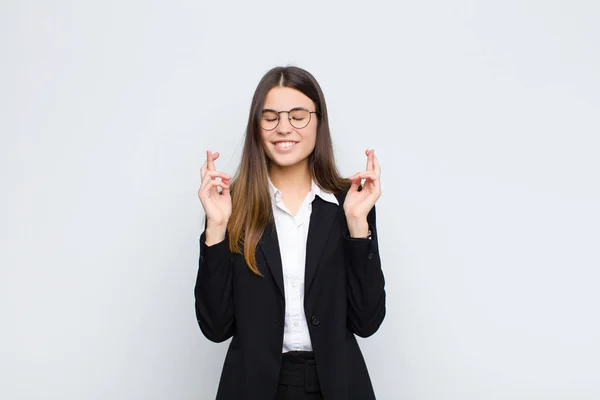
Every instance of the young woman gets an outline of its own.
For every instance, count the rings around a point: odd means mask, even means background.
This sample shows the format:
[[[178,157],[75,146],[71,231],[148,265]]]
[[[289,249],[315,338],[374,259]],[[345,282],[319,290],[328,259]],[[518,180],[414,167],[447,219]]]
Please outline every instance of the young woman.
[[[309,72],[295,67],[279,67],[271,70],[260,81],[252,99],[241,163],[233,179],[214,167],[219,154],[208,151],[201,172],[201,185],[198,194],[206,215],[205,229],[200,238],[199,268],[195,289],[195,306],[197,319],[202,332],[210,341],[219,342],[232,338],[225,358],[217,395],[217,400],[260,399],[311,399],[342,400],[375,398],[370,378],[355,336],[368,337],[377,331],[386,314],[385,282],[380,262],[374,202],[380,197],[380,167],[372,149],[365,151],[367,169],[344,180],[335,165],[325,100],[319,84]]]

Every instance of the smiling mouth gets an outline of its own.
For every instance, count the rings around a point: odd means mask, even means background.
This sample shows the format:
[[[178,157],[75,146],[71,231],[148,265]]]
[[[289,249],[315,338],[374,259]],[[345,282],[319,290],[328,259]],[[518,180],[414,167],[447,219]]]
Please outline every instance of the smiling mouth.
[[[274,143],[275,147],[279,148],[280,149],[288,149],[294,146],[297,142],[289,141],[280,141]]]

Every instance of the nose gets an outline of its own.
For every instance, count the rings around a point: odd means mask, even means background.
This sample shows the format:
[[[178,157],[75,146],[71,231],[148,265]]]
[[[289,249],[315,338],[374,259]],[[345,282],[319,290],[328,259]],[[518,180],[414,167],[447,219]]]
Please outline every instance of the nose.
[[[292,132],[293,128],[290,123],[289,118],[289,114],[286,112],[281,112],[279,115],[279,122],[277,128],[277,133],[284,135],[288,134]]]

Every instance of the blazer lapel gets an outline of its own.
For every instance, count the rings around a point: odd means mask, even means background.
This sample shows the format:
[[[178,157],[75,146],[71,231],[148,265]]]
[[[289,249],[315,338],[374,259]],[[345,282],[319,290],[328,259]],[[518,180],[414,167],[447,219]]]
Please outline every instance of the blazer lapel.
[[[310,287],[317,270],[334,222],[338,214],[340,206],[323,200],[317,195],[313,201],[308,233],[306,254],[305,277],[305,293],[307,293]]]
[[[274,279],[281,292],[282,296],[284,296],[284,294],[282,264],[276,230],[274,222],[271,222],[267,227],[259,243],[261,249],[264,255],[269,268]]]

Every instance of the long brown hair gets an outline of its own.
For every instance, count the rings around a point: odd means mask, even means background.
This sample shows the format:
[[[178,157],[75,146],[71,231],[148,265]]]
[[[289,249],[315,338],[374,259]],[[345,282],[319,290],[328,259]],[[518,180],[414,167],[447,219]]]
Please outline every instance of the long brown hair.
[[[317,131],[315,148],[308,158],[309,171],[316,184],[322,189],[335,194],[349,189],[350,181],[341,177],[335,164],[325,99],[319,84],[309,72],[301,68],[288,66],[290,67],[276,67],[267,72],[260,81],[253,95],[246,131],[241,163],[231,182],[232,214],[228,222],[229,246],[232,252],[242,254],[242,247],[245,260],[250,270],[256,275],[263,276],[259,270],[256,261],[256,247],[267,227],[273,220],[268,179],[268,167],[269,161],[262,144],[260,122],[262,111],[266,96],[271,89],[278,86],[296,89],[311,99],[315,104],[318,117]]]

